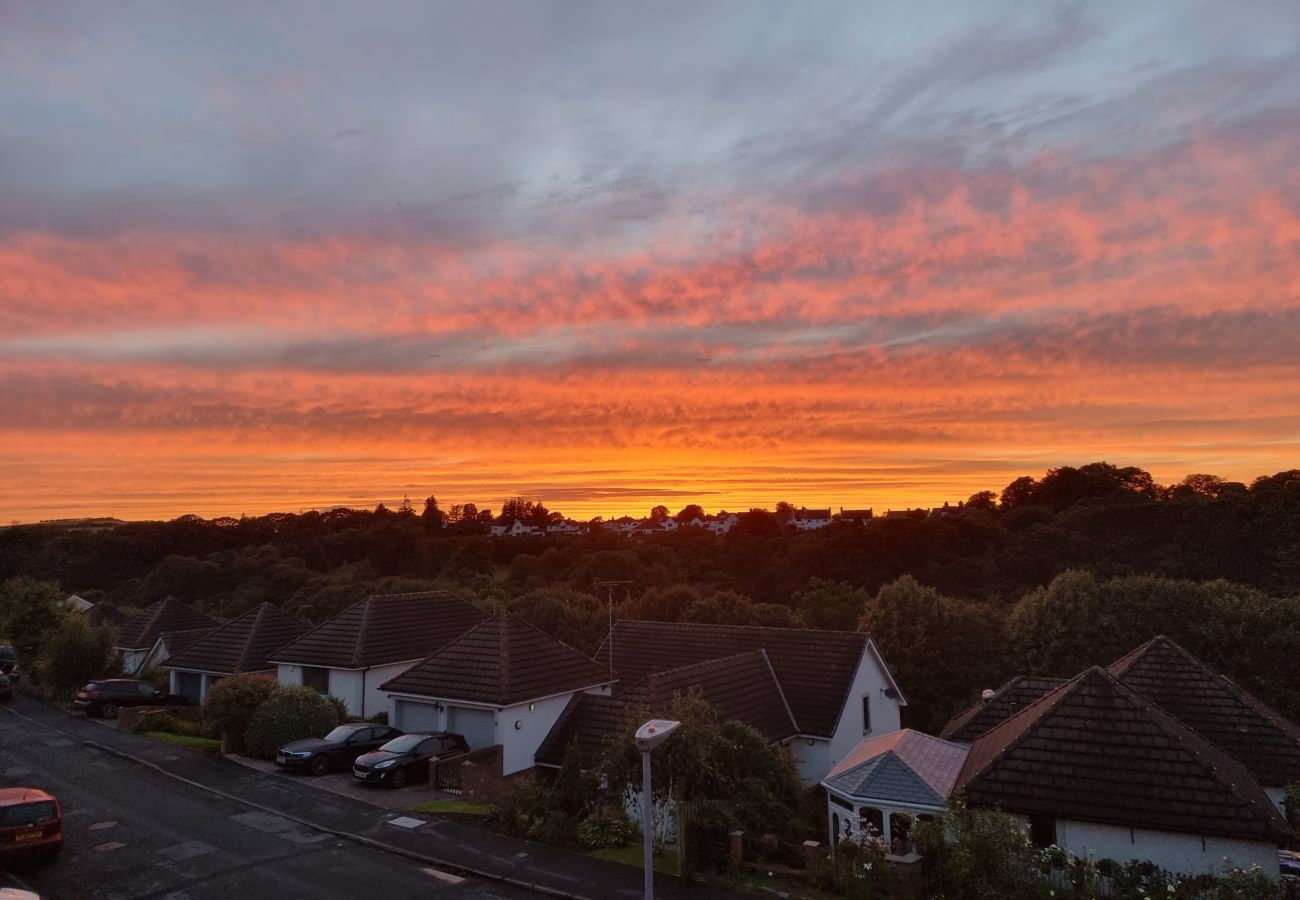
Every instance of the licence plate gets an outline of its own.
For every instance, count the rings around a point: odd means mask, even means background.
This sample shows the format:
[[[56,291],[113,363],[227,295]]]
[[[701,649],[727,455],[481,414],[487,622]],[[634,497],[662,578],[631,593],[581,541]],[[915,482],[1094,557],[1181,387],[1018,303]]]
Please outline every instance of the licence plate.
[[[43,830],[36,830],[15,835],[14,840],[16,842],[38,839],[43,836]]]

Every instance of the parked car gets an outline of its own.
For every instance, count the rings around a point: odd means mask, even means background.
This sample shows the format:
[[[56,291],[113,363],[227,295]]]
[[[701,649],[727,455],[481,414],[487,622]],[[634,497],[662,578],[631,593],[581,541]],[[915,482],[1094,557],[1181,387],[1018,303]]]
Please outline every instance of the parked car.
[[[6,645],[0,644],[0,673],[9,677],[12,682],[16,684],[19,678],[19,667],[15,649],[10,645]]]
[[[450,758],[469,752],[467,742],[462,735],[444,732],[406,734],[389,741],[379,749],[358,758],[353,767],[354,777],[368,783],[382,783],[394,788],[401,788],[411,780],[422,780],[427,777],[429,760]]]
[[[4,674],[0,674],[0,703],[7,703],[12,699],[13,693],[12,677]]]
[[[89,715],[110,719],[116,718],[119,708],[135,706],[166,706],[189,705],[191,701],[181,696],[167,694],[147,682],[136,679],[122,678],[96,680],[83,686],[77,694],[74,703]]]
[[[57,857],[62,848],[63,839],[61,809],[56,798],[42,790],[29,787],[0,787],[0,869],[9,862],[18,860],[50,861]]]
[[[314,776],[324,775],[332,769],[343,770],[361,755],[377,750],[391,740],[403,735],[402,731],[388,726],[365,723],[348,723],[336,727],[322,738],[301,739],[289,743],[278,749],[275,759],[277,765],[285,768],[304,769]]]

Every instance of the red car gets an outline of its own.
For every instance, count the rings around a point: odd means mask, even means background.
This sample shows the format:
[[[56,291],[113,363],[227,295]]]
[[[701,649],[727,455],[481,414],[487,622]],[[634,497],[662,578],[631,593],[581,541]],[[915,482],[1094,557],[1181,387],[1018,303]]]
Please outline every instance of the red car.
[[[63,840],[61,810],[58,800],[42,790],[26,787],[0,788],[0,862],[16,859],[53,860],[61,852]]]

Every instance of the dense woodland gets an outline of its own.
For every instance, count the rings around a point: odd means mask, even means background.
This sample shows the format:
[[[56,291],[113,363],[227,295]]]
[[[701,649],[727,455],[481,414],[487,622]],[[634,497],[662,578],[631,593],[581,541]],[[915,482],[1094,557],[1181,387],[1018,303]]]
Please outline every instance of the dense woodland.
[[[908,724],[931,728],[987,688],[1018,672],[1072,675],[1087,663],[1108,663],[1154,633],[1166,633],[1300,721],[1300,469],[1262,477],[1247,485],[1198,474],[1170,487],[1157,485],[1140,469],[1097,463],[1015,480],[1000,493],[980,492],[955,516],[874,520],[800,533],[786,531],[776,513],[752,510],[724,537],[689,528],[645,538],[597,532],[580,536],[488,537],[491,513],[457,506],[446,515],[432,501],[417,509],[340,510],[208,521],[193,516],[93,530],[54,524],[0,528],[0,579],[31,578],[96,601],[120,618],[166,596],[176,596],[219,618],[232,618],[264,600],[317,623],[367,594],[444,588],[490,608],[508,609],[592,653],[608,627],[607,591],[593,589],[594,579],[627,581],[612,594],[620,617],[870,630],[882,646],[909,698]],[[536,504],[502,510],[503,515],[556,516]]]

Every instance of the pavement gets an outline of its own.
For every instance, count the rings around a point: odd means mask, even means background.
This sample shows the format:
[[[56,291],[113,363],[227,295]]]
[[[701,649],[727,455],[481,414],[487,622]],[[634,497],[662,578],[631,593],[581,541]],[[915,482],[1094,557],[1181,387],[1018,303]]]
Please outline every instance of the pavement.
[[[90,764],[128,762],[154,776],[156,796],[160,793],[205,794],[209,805],[238,810],[250,818],[240,823],[270,833],[301,835],[322,843],[332,840],[388,854],[468,881],[464,883],[494,882],[496,891],[510,889],[578,900],[629,900],[643,896],[642,870],[555,848],[512,838],[450,820],[396,812],[369,799],[323,791],[311,784],[316,779],[259,771],[215,755],[191,752],[139,735],[101,727],[98,723],[22,696],[0,711],[0,728],[9,728],[8,717],[42,730],[44,743],[68,741],[62,749],[76,749],[80,755],[95,758]],[[660,873],[655,878],[656,895],[666,900],[741,897],[711,886],[694,885]],[[190,834],[189,828],[168,832],[175,845]],[[126,896],[155,896],[176,900],[192,895],[140,894]],[[365,890],[350,896],[381,896]],[[241,892],[245,900],[265,895]],[[391,896],[426,896],[396,892]]]
[[[311,776],[301,773],[287,771],[270,761],[236,756],[227,756],[230,761],[273,777],[309,780],[311,788],[347,797],[390,810],[404,810],[420,803],[459,799],[456,795],[427,786],[409,785],[401,790],[391,790],[372,784],[366,784],[353,777],[350,771],[333,772],[320,776]]]

